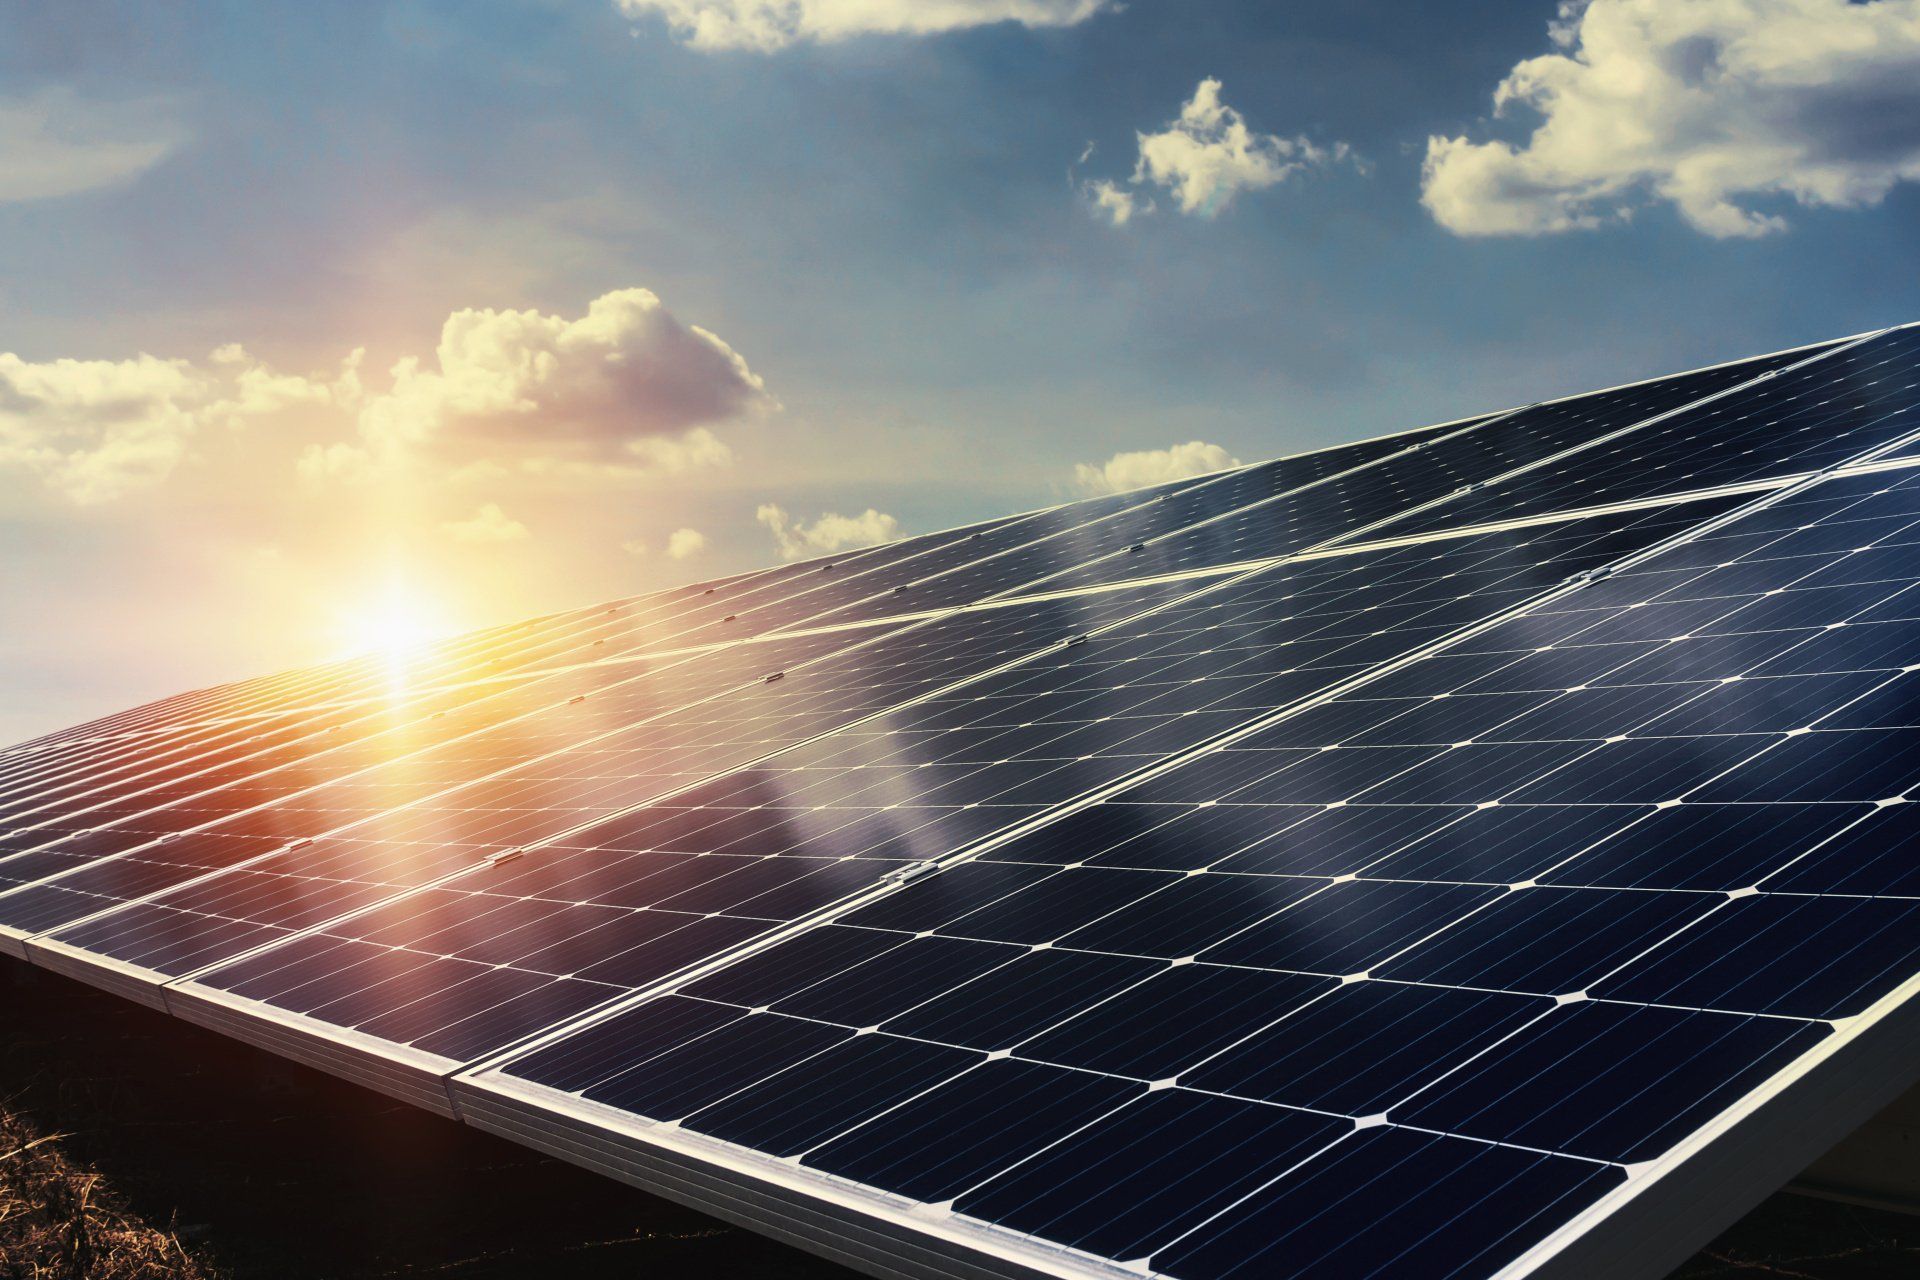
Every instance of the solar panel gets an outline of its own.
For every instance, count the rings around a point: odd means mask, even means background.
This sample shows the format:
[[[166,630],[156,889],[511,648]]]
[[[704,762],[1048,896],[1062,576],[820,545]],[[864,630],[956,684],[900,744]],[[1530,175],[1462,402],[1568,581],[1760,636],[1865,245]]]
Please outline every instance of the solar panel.
[[[1907,1043],[1920,1023],[1920,882],[1906,853],[1920,758],[1910,685],[1920,659],[1920,470],[1911,467],[1920,332],[1909,327],[998,523],[914,550],[734,581],[761,616],[740,638],[716,639],[708,598],[665,593],[598,659],[584,614],[552,622],[495,683],[436,677],[382,729],[320,751],[305,730],[361,713],[246,695],[268,741],[254,757],[203,701],[178,710],[170,753],[102,775],[99,802],[47,743],[1,775],[0,944],[45,964],[887,1276],[1658,1275],[1915,1078]]]

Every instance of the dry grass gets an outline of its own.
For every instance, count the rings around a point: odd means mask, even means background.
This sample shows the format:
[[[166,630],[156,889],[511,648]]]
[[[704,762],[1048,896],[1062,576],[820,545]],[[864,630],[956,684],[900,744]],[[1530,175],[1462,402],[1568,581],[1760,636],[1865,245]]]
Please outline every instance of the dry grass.
[[[0,1103],[0,1280],[215,1280],[220,1273],[169,1230],[160,1229],[129,1213],[120,1198],[93,1172],[74,1166],[60,1147],[61,1134],[38,1134],[30,1123]]]

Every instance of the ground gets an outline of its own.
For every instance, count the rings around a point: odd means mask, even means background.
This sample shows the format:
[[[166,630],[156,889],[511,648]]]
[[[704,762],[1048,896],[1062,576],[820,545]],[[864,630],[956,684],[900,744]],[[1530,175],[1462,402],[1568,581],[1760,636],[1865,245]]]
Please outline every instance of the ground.
[[[703,1216],[11,960],[0,962],[0,1280],[372,1280],[376,1277],[431,1276],[449,1280],[536,1275],[548,1280],[721,1275],[731,1280],[852,1280],[852,1273]],[[1781,1194],[1772,1198],[1688,1263],[1675,1280],[1775,1277],[1796,1280],[1904,1280],[1920,1273],[1920,1220]]]

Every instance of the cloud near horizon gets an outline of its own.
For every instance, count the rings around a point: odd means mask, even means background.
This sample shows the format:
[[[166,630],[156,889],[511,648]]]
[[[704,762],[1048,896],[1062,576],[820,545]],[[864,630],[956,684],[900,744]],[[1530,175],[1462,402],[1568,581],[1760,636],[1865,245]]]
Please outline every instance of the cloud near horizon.
[[[1074,473],[1075,486],[1089,495],[1110,494],[1162,484],[1240,465],[1238,460],[1217,444],[1194,440],[1160,449],[1121,452],[1099,464],[1077,463]]]
[[[489,502],[482,505],[467,519],[442,522],[441,528],[453,541],[474,546],[497,546],[528,540],[530,533],[526,526],[510,516],[496,503]]]
[[[295,406],[330,404],[356,393],[351,358],[336,380],[280,374],[256,360],[236,343],[213,351],[205,363],[140,354],[128,360],[25,360],[13,353],[0,353],[0,469],[32,476],[50,490],[80,505],[102,504],[161,483],[181,464],[196,441],[215,429],[235,429]]]
[[[1034,28],[1069,27],[1120,7],[1118,0],[614,0],[618,10],[631,19],[663,18],[676,40],[703,51],[736,50],[771,53],[798,43],[829,43],[867,35],[925,36],[1008,22]]]
[[[1421,201],[1440,225],[1462,236],[1539,235],[1589,229],[1626,221],[1642,206],[1668,202],[1695,229],[1714,238],[1754,238],[1783,231],[1788,224],[1769,204],[1856,209],[1878,204],[1900,181],[1920,181],[1920,0],[1593,0],[1568,2],[1549,31],[1555,52],[1521,61],[1493,94],[1496,119],[1524,112],[1536,122],[1523,142],[1434,135],[1427,143]]]
[[[309,490],[388,479],[443,480],[469,492],[522,480],[605,486],[729,467],[733,449],[714,429],[762,417],[780,408],[742,357],[714,333],[675,319],[648,290],[625,288],[596,298],[578,319],[523,311],[463,310],[448,316],[433,356],[399,360],[386,390],[369,390],[362,372],[365,350],[353,349],[332,373],[304,377],[276,370],[233,342],[198,361],[141,354],[122,360],[29,359],[0,351],[0,472],[21,475],[79,505],[100,505],[158,485],[215,439],[295,409],[305,412],[277,436],[293,455],[290,474]],[[498,540],[507,522],[485,521],[486,503],[474,517],[442,522],[449,535],[465,540]]]
[[[665,540],[663,551],[670,560],[683,561],[703,553],[709,541],[702,532],[692,527],[681,527],[672,531]],[[644,539],[637,538],[624,541],[621,545],[624,550],[635,556],[646,556],[652,553],[652,545]]]
[[[756,520],[770,531],[783,560],[795,560],[845,549],[863,547],[896,540],[900,534],[899,520],[872,507],[855,517],[826,512],[809,524],[795,519],[779,504],[765,503],[756,510]]]

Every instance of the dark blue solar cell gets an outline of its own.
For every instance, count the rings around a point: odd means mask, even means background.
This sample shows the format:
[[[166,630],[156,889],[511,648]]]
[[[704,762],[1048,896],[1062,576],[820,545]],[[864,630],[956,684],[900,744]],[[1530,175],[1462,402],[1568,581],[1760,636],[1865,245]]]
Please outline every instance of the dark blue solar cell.
[[[1879,673],[1826,675],[1751,677],[1728,683],[1709,685],[1683,704],[1647,723],[1642,731],[1646,735],[1673,736],[1742,733],[1786,732],[1806,726],[1882,682],[1885,676]]]
[[[684,994],[751,1007],[766,1006],[904,945],[909,939],[899,934],[829,924],[735,962],[681,988]]]
[[[1913,852],[1920,844],[1920,808],[1906,803],[1884,807],[1830,806],[1840,815],[1865,819],[1786,866],[1764,882],[1765,889],[1787,893],[1880,894],[1914,897],[1920,895],[1920,860]],[[1829,812],[1829,806],[1817,806],[1817,812]]]
[[[1153,960],[1042,948],[965,983],[883,1024],[883,1030],[928,1040],[994,1051],[1012,1047],[1160,971],[1165,965]]]
[[[457,1061],[469,1061],[549,1027],[571,1020],[621,993],[592,983],[560,979],[446,1024],[410,1041],[413,1047]]]
[[[854,1037],[688,1117],[685,1127],[781,1157],[802,1152],[901,1102],[963,1072],[983,1060],[982,1054],[879,1034]]]
[[[1203,958],[1224,964],[1342,975],[1359,973],[1467,915],[1503,892],[1485,886],[1349,881],[1338,883],[1209,950]]]
[[[1110,1259],[1142,1259],[1350,1131],[1351,1124],[1342,1120],[1168,1088],[1143,1096],[1029,1161],[979,1187],[955,1203],[957,1211]],[[1196,1168],[1208,1171],[1204,1179],[1192,1176]]]
[[[1185,872],[1212,866],[1310,812],[1222,805],[1191,809],[1114,803],[1095,806],[1086,812],[1149,808],[1158,812],[1179,814],[1149,833],[1094,855],[1089,861],[1098,866],[1151,868]]]
[[[1105,852],[1136,840],[1188,810],[1179,806],[1130,805],[1126,806],[1092,806],[1005,843],[982,855],[982,861],[1006,861],[1062,864],[1092,860]]]
[[[1201,873],[1177,878],[1173,882],[1058,939],[1063,947],[1172,959],[1191,956],[1240,929],[1289,906],[1324,886],[1324,881],[1215,873]]]
[[[840,918],[845,923],[868,927],[915,932],[934,929],[1054,874],[1054,867],[970,862],[921,880],[896,893]]]
[[[1379,1280],[1426,1280],[1490,1274],[1623,1181],[1624,1173],[1611,1166],[1449,1137],[1378,1126],[1355,1133],[1320,1158],[1305,1163],[1154,1256],[1154,1269],[1177,1280],[1267,1280],[1279,1277],[1367,1276]]]
[[[1632,1162],[1655,1155],[1726,1107],[1829,1034],[1822,1025],[1721,1013],[1614,1005],[1589,1000],[1564,1007],[1539,1020],[1389,1113],[1396,1122],[1599,1159]]]
[[[1145,1091],[1145,1085],[1090,1073],[1010,1059],[989,1062],[889,1112],[884,1123],[865,1124],[810,1152],[803,1161],[811,1167],[930,1203],[951,1199]]]
[[[776,1012],[840,1023],[854,1028],[874,1026],[958,984],[1024,955],[1024,949],[1003,944],[934,937],[912,939],[903,946],[802,989],[774,1003]]]
[[[1393,852],[1472,811],[1456,806],[1389,806],[1345,805],[1308,808],[1300,820],[1268,821],[1276,829],[1272,835],[1219,864],[1217,870],[1282,875],[1331,877],[1351,874],[1376,863]],[[1284,814],[1287,810],[1261,806],[1223,806],[1215,811],[1244,813],[1243,821],[1252,826],[1264,814]]]
[[[1553,1007],[1551,999],[1492,992],[1453,990],[1377,981],[1345,984],[1182,1076],[1188,1087],[1306,1108],[1361,1116],[1379,1113]]]
[[[1573,860],[1539,875],[1545,884],[1649,889],[1730,891],[1751,885],[1862,816],[1864,807],[1843,805],[1725,805],[1688,803],[1656,811],[1622,806],[1614,820],[1615,832]]]
[[[1056,941],[1088,924],[1179,882],[1182,878],[1173,873],[1095,868],[1070,867],[940,927],[943,933],[959,937],[977,938],[1029,945]]]
[[[1685,795],[1706,800],[1715,797],[1694,791],[1763,749],[1772,740],[1762,734],[1719,737],[1664,738],[1632,738],[1598,744],[1566,766],[1515,789],[1503,797],[1517,803],[1594,804],[1656,804]]]
[[[1280,974],[1202,964],[1178,965],[1089,1009],[1015,1050],[1020,1056],[1147,1080],[1166,1079],[1332,988],[1331,980],[1295,974]],[[1178,1036],[1168,1036],[1167,1028],[1178,1025]]]
[[[1470,743],[1440,752],[1421,764],[1357,792],[1353,798],[1379,804],[1482,804],[1507,798],[1524,799],[1515,789],[1526,782],[1559,767],[1579,759],[1592,750],[1592,743],[1531,742],[1523,743]]]
[[[1716,895],[1537,887],[1510,892],[1484,910],[1379,968],[1379,976],[1406,981],[1550,994],[1575,993],[1725,901]]]
[[[854,1033],[844,1028],[770,1014],[740,1018],[587,1087],[583,1092],[591,1100],[657,1120],[680,1119],[852,1037]]]
[[[514,1062],[515,1075],[566,1092],[577,1092],[647,1060],[694,1040],[745,1016],[739,1009],[698,1000],[669,996],[655,999],[601,1021],[591,1027],[533,1051]]]
[[[685,923],[577,972],[575,976],[591,981],[634,987],[679,970],[767,932],[767,922],[717,917],[676,917]],[[629,918],[636,921],[649,916],[673,917],[673,913],[636,912]]]
[[[1398,713],[1341,741],[1353,746],[1422,744],[1446,746],[1473,736],[1485,736],[1485,727],[1512,721],[1547,703],[1554,695],[1545,692],[1483,695],[1455,695],[1443,698],[1403,699],[1380,703],[1351,703],[1343,700],[1326,705],[1331,708],[1372,705],[1398,709]]]
[[[1920,729],[1816,731],[1784,740],[1690,797],[1701,801],[1774,802],[1871,802],[1902,795],[1920,781]]]
[[[1376,879],[1450,881],[1510,884],[1531,880],[1619,827],[1638,811],[1628,806],[1505,805],[1467,810],[1453,822],[1367,868],[1367,874]]]
[[[1302,804],[1330,804],[1342,802],[1366,790],[1379,778],[1411,770],[1445,752],[1445,747],[1420,746],[1416,747],[1333,747],[1303,754],[1277,772],[1222,798],[1237,803]]]
[[[1889,679],[1881,673],[1882,683],[1871,692],[1846,705],[1829,710],[1816,721],[1823,729],[1920,727],[1920,680],[1911,672]]]
[[[1649,953],[1594,988],[1597,996],[1645,1002],[1812,1018],[1837,1018],[1857,1014],[1920,968],[1920,900],[1803,897],[1770,893],[1733,900],[1681,936]]]
[[[1484,742],[1592,741],[1626,733],[1686,706],[1716,686],[1701,682],[1691,683],[1592,687],[1559,694],[1533,712],[1502,723],[1495,723],[1473,736]]]
[[[1660,649],[1659,641],[1642,642],[1579,643],[1514,656],[1510,662],[1462,687],[1457,691],[1480,693],[1564,690],[1597,682],[1606,676]]]
[[[1785,676],[1825,672],[1894,672],[1920,660],[1920,622],[1890,621],[1886,622],[1848,622],[1807,637],[1802,643],[1754,668],[1747,674]],[[1917,558],[1910,548],[1909,560]]]

